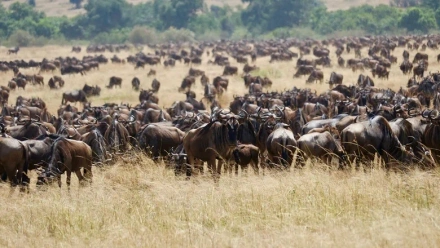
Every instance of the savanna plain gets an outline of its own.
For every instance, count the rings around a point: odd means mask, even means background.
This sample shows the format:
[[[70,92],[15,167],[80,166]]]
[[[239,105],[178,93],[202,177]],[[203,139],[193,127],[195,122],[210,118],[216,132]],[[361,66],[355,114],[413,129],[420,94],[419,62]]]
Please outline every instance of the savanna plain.
[[[292,169],[288,172],[268,172],[264,175],[255,175],[251,170],[248,174],[222,175],[218,183],[214,183],[210,174],[197,176],[187,180],[175,176],[173,171],[165,167],[165,163],[155,163],[146,156],[137,152],[130,152],[119,157],[113,165],[94,169],[93,185],[79,188],[77,180],[73,178],[70,193],[66,188],[50,187],[43,191],[35,188],[36,174],[31,171],[32,185],[29,194],[9,193],[9,184],[0,184],[0,233],[0,246],[5,247],[192,247],[429,247],[437,247],[440,243],[440,170],[423,171],[412,169],[404,173],[386,172],[379,161],[375,161],[365,170],[349,169],[342,171],[314,160],[308,162],[304,169]],[[84,84],[99,85],[102,89],[100,97],[90,98],[92,105],[100,105],[107,102],[138,104],[138,93],[131,89],[131,79],[136,75],[141,81],[141,88],[149,88],[153,77],[147,77],[149,68],[135,70],[132,64],[109,64],[84,76],[76,75],[64,76],[65,86],[59,90],[48,90],[47,81],[53,74],[44,73],[46,86],[29,86],[11,93],[9,100],[13,104],[17,96],[40,97],[46,102],[51,113],[55,113],[61,102],[61,92],[82,88]],[[257,58],[256,64],[261,69],[254,73],[272,78],[274,91],[299,87],[309,87],[320,92],[328,90],[328,84],[305,84],[306,78],[292,78],[295,71],[295,61],[269,63],[269,57]],[[175,100],[185,100],[185,95],[177,91],[181,81],[188,72],[189,66],[177,63],[175,68],[165,68],[161,65],[153,67],[157,72],[156,78],[162,83],[158,94],[160,107],[169,107]],[[22,48],[17,55],[7,55],[6,48],[0,47],[0,60],[30,59],[39,60],[45,58],[52,59],[59,56],[85,56],[85,52],[78,54],[70,53],[71,47],[46,46],[41,48]],[[402,74],[397,65],[392,65],[389,80],[375,80],[378,87],[398,90],[401,86],[405,87],[408,77]],[[230,82],[228,90],[218,101],[227,108],[234,94],[244,94],[246,90],[242,78],[238,75],[229,78]],[[334,50],[331,46],[332,68],[323,68],[325,82],[332,71],[344,74],[344,84],[353,84],[359,74],[337,66]],[[223,68],[215,65],[207,65],[209,58],[205,53],[202,64],[194,67],[204,70],[209,78],[221,75]],[[122,89],[105,89],[111,76],[123,77]],[[436,60],[436,52],[428,50],[430,71],[437,71],[440,67]],[[0,75],[0,85],[6,85],[13,75],[9,72]],[[204,94],[201,84],[198,80],[194,88],[198,99]],[[118,54],[122,59],[137,52],[133,49]],[[403,49],[398,47],[393,54],[401,61]],[[343,56],[346,60],[355,56],[344,52]],[[23,70],[27,74],[37,74],[37,70]],[[113,54],[105,52],[109,59]],[[147,47],[143,52],[152,52]],[[368,52],[364,48],[362,56]],[[239,65],[241,75],[243,65]]]

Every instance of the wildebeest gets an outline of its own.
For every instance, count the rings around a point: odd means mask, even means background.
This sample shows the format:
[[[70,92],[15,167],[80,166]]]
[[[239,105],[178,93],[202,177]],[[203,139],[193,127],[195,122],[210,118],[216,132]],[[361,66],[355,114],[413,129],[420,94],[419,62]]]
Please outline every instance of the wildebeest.
[[[337,85],[342,84],[343,79],[343,75],[341,74],[335,73],[337,72],[332,72],[330,76],[329,80],[328,84],[329,82],[330,87],[334,87],[332,86],[336,84],[339,84]]]
[[[28,166],[28,150],[26,146],[21,142],[13,138],[8,138],[0,137],[0,174],[5,174],[6,172],[7,177],[10,182],[11,186],[16,186],[20,183],[23,187],[27,182],[23,178],[23,173],[27,174]],[[4,126],[2,126],[2,133],[6,132],[5,131]]]
[[[85,92],[86,96],[99,96],[100,94],[101,89],[100,87],[96,85],[94,86],[90,86],[87,84],[84,85],[82,90]]]
[[[349,157],[357,156],[360,158],[374,159],[375,153],[378,153],[389,167],[393,164],[393,160],[409,164],[412,163],[414,155],[409,152],[400,142],[392,130],[387,120],[381,116],[377,116],[369,120],[358,123],[353,123],[341,131],[341,142],[344,149]]]
[[[230,66],[228,65],[224,67],[223,74],[224,76],[229,75],[237,75],[238,71],[238,68],[234,66]]]
[[[157,159],[160,155],[165,156],[171,148],[177,147],[182,141],[185,134],[179,129],[175,127],[162,124],[149,124],[143,129],[139,135],[139,147],[143,150],[150,151],[154,159]]]
[[[311,72],[313,73],[311,73],[306,81],[306,83],[311,83],[319,81],[322,83],[323,79],[323,72],[321,70],[317,69],[316,69]]]
[[[196,84],[195,83],[195,77],[191,76],[186,76],[188,77],[185,77],[182,81],[181,85],[178,90],[180,91],[178,92],[186,91],[190,90],[192,85]]]
[[[306,134],[300,137],[297,141],[298,147],[304,154],[306,158],[310,158],[315,157],[320,159],[327,164],[330,164],[332,156],[335,156],[342,159],[343,150],[340,144],[335,139],[330,132],[326,131],[324,132],[314,132]]]
[[[86,103],[87,101],[86,93],[82,90],[72,90],[74,91],[64,92],[62,96],[62,100],[61,104],[63,105],[67,103],[68,102],[77,102]]]
[[[17,47],[9,48],[7,52],[8,56],[10,54],[17,54],[20,49],[18,46]]]
[[[120,115],[116,114],[113,119],[113,120],[104,135],[106,142],[110,149],[114,152],[120,152],[118,151],[124,152],[128,150],[129,146],[129,136],[130,136],[127,130],[121,122],[119,122],[119,116]]]
[[[73,46],[71,52],[73,52],[80,53],[81,51],[81,47],[79,46]]]
[[[274,163],[278,166],[282,166],[285,168],[289,168],[293,162],[293,158],[297,145],[297,143],[294,137],[293,132],[289,129],[289,125],[284,123],[277,123],[274,127],[272,133],[268,137],[266,142],[266,146],[268,157],[272,163]]]
[[[140,84],[140,80],[136,77],[135,76],[132,80],[132,89],[136,90],[137,91],[139,90]]]
[[[98,163],[104,163],[108,157],[106,149],[106,145],[105,140],[103,136],[97,129],[94,129],[82,135],[81,140],[85,143],[91,147],[92,153],[93,162]]]
[[[91,182],[93,176],[92,171],[92,149],[85,143],[81,141],[71,140],[64,137],[60,137],[55,140],[52,146],[51,157],[47,168],[39,177],[38,185],[40,185],[51,181],[51,179],[56,179],[60,188],[61,186],[61,176],[65,171],[67,175],[66,185],[70,188],[71,177],[71,173],[75,172],[81,184],[85,180]],[[81,168],[83,168],[83,173],[81,172]]]
[[[238,172],[238,167],[241,166],[242,170],[242,172],[247,173],[248,167],[250,163],[253,170],[254,170],[255,174],[259,174],[259,148],[251,144],[239,144],[233,151],[234,157],[234,161],[235,173],[237,176]],[[232,168],[232,166],[229,166],[230,171]]]
[[[118,87],[121,88],[122,82],[122,78],[114,76],[112,76],[109,81],[109,85],[105,86],[110,89],[111,89],[116,86],[120,86]]]
[[[199,128],[189,131],[183,139],[183,145],[188,157],[188,162],[191,166],[195,166],[195,159],[199,159],[208,163],[208,168],[216,175],[220,175],[223,162],[223,159],[229,160],[232,150],[237,146],[237,136],[238,122],[234,116],[228,117],[223,111],[219,111],[213,115],[215,116],[211,121],[211,122]],[[219,159],[218,165],[216,165],[216,159]]]
[[[159,91],[160,87],[160,83],[157,79],[153,79],[151,86],[152,88],[152,92],[157,93]]]

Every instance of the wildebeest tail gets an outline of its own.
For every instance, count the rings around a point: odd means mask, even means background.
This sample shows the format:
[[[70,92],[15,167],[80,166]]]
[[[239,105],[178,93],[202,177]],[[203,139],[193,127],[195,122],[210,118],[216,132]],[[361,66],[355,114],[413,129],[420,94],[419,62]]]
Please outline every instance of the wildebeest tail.
[[[24,165],[23,166],[22,172],[21,179],[20,178],[21,183],[25,183],[29,184],[30,182],[30,178],[27,176],[29,167],[29,151],[28,146],[19,141],[23,148],[23,157],[25,161]]]
[[[286,164],[288,160],[288,155],[287,146],[286,142],[287,144],[287,139],[285,138],[283,138],[282,147],[282,155],[281,153],[283,161],[282,162],[285,167],[289,166]]]

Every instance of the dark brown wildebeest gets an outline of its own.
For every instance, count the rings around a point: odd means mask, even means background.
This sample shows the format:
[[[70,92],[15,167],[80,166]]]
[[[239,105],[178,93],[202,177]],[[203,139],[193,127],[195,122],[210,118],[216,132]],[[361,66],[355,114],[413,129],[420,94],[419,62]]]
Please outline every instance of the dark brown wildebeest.
[[[223,76],[230,75],[237,75],[238,71],[238,68],[234,66],[231,66],[227,65],[226,67],[225,65],[223,72]]]
[[[129,141],[129,136],[130,136],[127,130],[122,123],[119,122],[119,115],[115,113],[113,120],[105,133],[104,137],[109,148],[111,150],[114,152],[120,152],[118,151],[124,152],[128,150],[130,142]]]
[[[17,83],[14,81],[12,80],[8,82],[8,85],[9,89],[14,90],[17,88]]]
[[[33,75],[33,83],[36,84],[43,85],[44,87],[44,77],[40,75]]]
[[[37,73],[40,74],[42,72],[53,72],[58,68],[52,63],[42,63],[40,67],[40,71]]]
[[[22,78],[13,78],[12,81],[16,82],[17,88],[17,89],[19,88],[23,88],[24,91],[27,83],[26,79]]]
[[[260,69],[256,66],[257,65],[251,66],[250,65],[246,63],[244,66],[243,71],[244,73],[248,73],[252,71]]]
[[[10,69],[6,64],[0,63],[0,72],[8,72]]]
[[[304,159],[311,158],[315,157],[320,159],[324,162],[329,165],[331,162],[332,157],[336,155],[338,158],[342,158],[343,152],[342,146],[334,138],[328,130],[323,132],[314,132],[306,134],[300,137],[297,142],[298,144],[298,148],[302,151],[305,156]]]
[[[406,50],[404,50],[402,55],[404,59],[404,61],[409,60],[409,52]]]
[[[326,57],[326,56],[328,57],[330,52],[329,51],[329,50],[325,48],[321,48],[315,47],[313,49],[313,54],[317,57]]]
[[[192,85],[196,84],[195,83],[195,77],[191,76],[186,76],[188,77],[185,77],[182,81],[181,85],[178,90],[179,90],[179,92],[187,91],[191,89]]]
[[[17,47],[9,48],[7,52],[8,56],[10,54],[17,54],[20,49],[18,46]]]
[[[227,90],[229,82],[229,79],[221,77],[222,76],[218,76],[214,78],[213,83],[213,84],[215,88],[221,87],[225,89],[226,90]]]
[[[282,123],[278,123],[273,127],[273,131],[269,135],[266,141],[266,147],[268,155],[269,160],[277,166],[282,166],[281,168],[285,169],[290,167],[293,161],[293,157],[297,146],[297,143],[294,137],[293,133],[290,129],[288,124]]]
[[[440,138],[439,140],[440,134],[440,124],[439,119],[440,121],[440,116],[437,110],[431,111],[433,110],[426,110],[422,112],[422,116],[427,120],[429,121],[422,135],[422,140],[421,138],[422,143],[428,147],[431,151],[433,157],[436,162],[436,163],[440,163]]]
[[[406,150],[406,149],[400,142],[392,130],[387,120],[381,116],[377,116],[365,122],[354,123],[343,129],[341,133],[341,142],[344,149],[351,160],[356,156],[360,158],[374,159],[375,153],[379,154],[385,162],[387,167],[393,167],[392,165],[394,161],[402,162],[406,164],[409,164],[413,162],[414,155]]]
[[[52,179],[56,179],[60,188],[61,186],[61,175],[66,171],[67,177],[66,183],[69,188],[70,187],[71,177],[71,173],[75,172],[81,185],[84,180],[91,182],[93,177],[92,170],[92,159],[93,161],[92,149],[85,142],[67,139],[63,137],[60,137],[55,140],[52,146],[51,158],[47,168],[39,177],[37,185],[41,185],[45,183],[52,182]],[[81,172],[81,168],[83,168],[83,173]]]
[[[172,121],[172,119],[170,115],[166,112],[164,112],[161,108],[160,110],[149,108],[151,109],[146,110],[143,118],[142,119],[142,124],[146,124],[153,123],[161,122]]]
[[[420,79],[423,78],[425,69],[425,67],[424,63],[420,63],[413,68],[413,74],[415,78],[416,76]]]
[[[80,46],[73,46],[71,52],[73,52],[80,53],[82,49],[81,48]]]
[[[114,76],[112,76],[109,81],[109,85],[106,86],[106,88],[112,89],[113,87],[118,86],[120,87],[118,88],[121,88],[122,82],[122,78]]]
[[[345,61],[342,57],[338,57],[338,64],[340,67],[344,67],[345,65]]]
[[[7,130],[10,136],[18,140],[22,141],[30,139],[34,139],[40,136],[40,135],[44,135],[48,133],[46,127],[40,123],[35,123],[34,124],[32,120],[28,120],[21,124],[14,126],[8,127]],[[20,119],[19,122],[21,122]]]
[[[209,77],[208,77],[204,74],[203,74],[200,80],[202,85],[203,86],[205,86],[208,82],[209,84]]]
[[[307,80],[306,79],[306,83],[313,83],[313,82],[317,83],[319,80],[322,84],[323,78],[323,72],[321,70],[317,69],[315,69],[309,76]]]
[[[230,157],[233,150],[237,145],[237,130],[239,125],[238,122],[234,116],[229,116],[221,110],[213,114],[213,118],[209,123],[198,128],[189,131],[183,139],[183,145],[187,155],[189,165],[194,169],[195,159],[199,159],[208,163],[208,169],[212,171],[215,179],[220,176],[223,160],[228,160]],[[216,165],[216,159],[219,159],[218,165]]]
[[[297,78],[304,75],[309,75],[313,72],[315,68],[313,66],[307,65],[300,65],[297,70],[295,74],[292,76],[295,78]]]
[[[104,163],[106,160],[108,156],[107,154],[105,140],[103,136],[97,129],[94,129],[82,135],[81,140],[82,141],[88,145],[89,145],[92,150],[92,154],[93,162],[98,163]]]
[[[61,75],[71,74],[76,73],[80,73],[81,75],[85,75],[85,71],[83,66],[79,65],[66,65],[68,66],[64,66],[60,68]]]
[[[157,104],[159,99],[157,97],[152,90],[140,90],[139,99],[140,102],[147,101],[151,101],[153,103]]]
[[[63,93],[62,100],[62,105],[66,104],[68,102],[79,102],[86,103],[87,101],[86,93],[82,90],[72,90],[74,91],[65,92]]]
[[[151,84],[152,90],[153,93],[157,93],[159,91],[160,87],[160,85],[161,85],[159,81],[155,78],[155,80],[154,78]]]
[[[234,154],[235,170],[235,174],[238,175],[238,169],[239,165],[241,166],[242,170],[242,172],[247,173],[248,167],[250,163],[252,168],[253,169],[255,174],[259,174],[259,148],[251,144],[240,144],[231,152]],[[229,172],[231,173],[232,168],[233,167],[229,165]]]
[[[190,68],[188,74],[190,76],[195,77],[204,75],[206,73],[203,71],[198,69]]]
[[[152,69],[151,68],[147,75],[148,76],[152,76],[156,75],[156,70]]]
[[[10,182],[11,186],[16,186],[19,184],[23,187],[29,182],[24,179],[27,172],[29,166],[28,159],[29,159],[28,150],[27,146],[17,139],[11,138],[6,134],[6,130],[4,124],[0,124],[0,129],[1,134],[0,141],[0,175],[6,175]]]
[[[156,161],[160,155],[164,156],[168,155],[168,151],[173,148],[176,148],[182,141],[185,134],[179,129],[175,127],[162,124],[149,124],[142,130],[138,137],[139,141],[139,146],[141,149],[151,153],[151,154]]]
[[[84,85],[82,90],[85,92],[86,96],[99,96],[100,94],[101,89],[100,87],[96,85],[94,86],[90,86],[87,84]]]
[[[191,63],[194,64],[199,64],[199,66],[202,62],[202,59],[199,57],[194,57],[192,58],[191,59]]]
[[[132,89],[136,90],[137,91],[139,90],[140,84],[140,80],[136,77],[135,76],[132,80]]]
[[[413,68],[413,64],[407,60],[406,60],[404,61],[403,61],[399,67],[400,69],[403,73],[403,74],[407,74],[410,73]]]
[[[330,87],[333,87],[333,85],[338,85],[342,84],[343,80],[343,75],[341,74],[335,73],[337,72],[332,72],[329,79],[328,84],[329,82]]]
[[[419,52],[414,56],[413,63],[416,63],[422,60],[424,60],[428,61],[428,54],[420,53]]]

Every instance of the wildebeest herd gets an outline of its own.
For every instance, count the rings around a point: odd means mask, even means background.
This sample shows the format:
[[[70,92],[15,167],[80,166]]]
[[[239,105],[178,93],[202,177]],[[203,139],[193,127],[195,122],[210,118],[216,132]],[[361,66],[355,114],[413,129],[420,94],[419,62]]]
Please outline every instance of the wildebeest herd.
[[[60,175],[66,172],[69,186],[71,173],[75,172],[81,182],[92,180],[92,167],[111,164],[126,152],[145,152],[155,161],[162,160],[179,175],[190,177],[208,170],[218,179],[223,170],[229,173],[240,168],[246,172],[249,163],[256,174],[269,170],[287,170],[293,165],[301,168],[310,157],[342,169],[352,165],[369,164],[378,156],[383,160],[386,169],[403,169],[417,166],[423,169],[433,169],[440,161],[440,72],[429,72],[427,49],[437,50],[440,43],[440,35],[392,37],[359,37],[323,40],[308,40],[289,39],[262,41],[222,41],[191,44],[165,44],[152,46],[154,54],[140,52],[122,59],[115,54],[109,59],[104,55],[85,56],[81,59],[74,57],[58,57],[52,60],[30,61],[18,60],[0,61],[0,71],[15,73],[7,86],[1,86],[0,97],[2,104],[0,150],[3,154],[0,165],[3,180],[9,180],[12,185],[28,185],[30,180],[27,174],[30,170],[39,170],[37,185],[49,183],[56,179],[61,186]],[[86,84],[80,89],[61,93],[61,105],[56,113],[50,113],[44,100],[36,97],[30,98],[19,96],[14,105],[9,103],[9,92],[24,89],[28,83],[44,86],[43,73],[77,74],[86,75],[110,62],[115,64],[132,65],[137,71],[150,66],[148,76],[155,76],[159,65],[171,70],[178,62],[188,66],[188,72],[176,90],[187,95],[185,100],[175,102],[166,108],[160,107],[158,93],[162,84],[156,79],[152,79],[151,90],[140,89],[142,78],[134,77],[131,82],[132,90],[139,91],[139,103],[134,106],[110,102],[97,106],[91,104],[88,98],[100,96],[101,87]],[[281,91],[269,91],[275,83],[267,76],[261,76],[257,60],[270,56],[270,63],[290,63],[296,70],[291,72],[294,78],[307,77],[306,84],[327,83],[330,88],[323,92],[295,86]],[[390,68],[397,65],[398,59],[394,52],[397,47],[404,49],[399,69],[409,78],[398,91],[375,86],[375,80],[390,80]],[[234,96],[226,105],[222,100],[228,91],[231,77],[240,77],[248,93]],[[203,63],[219,66],[224,72],[210,79],[205,71],[196,68]],[[119,76],[111,76],[105,90],[119,90],[125,82]],[[52,75],[48,82],[50,89],[61,89],[65,83],[61,75]],[[345,82],[343,74],[336,71],[346,69],[359,73],[355,82]],[[108,46],[91,46],[86,49],[87,53],[105,52]],[[202,86],[204,95],[198,98],[192,89],[198,80]],[[20,72],[29,68],[38,68],[38,73],[30,75]],[[110,46],[111,52],[129,48],[126,46]],[[335,64],[330,58],[331,47],[338,58]],[[324,76],[323,68],[335,68],[332,73]],[[72,52],[81,53],[81,47],[72,47]],[[355,58],[344,60],[351,52]],[[210,61],[203,61],[202,55],[206,55]],[[362,57],[362,49],[369,51]],[[81,102],[82,106],[78,108],[75,102]],[[306,55],[316,57],[307,60]]]

